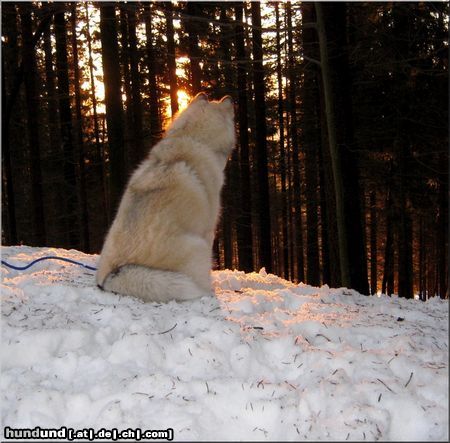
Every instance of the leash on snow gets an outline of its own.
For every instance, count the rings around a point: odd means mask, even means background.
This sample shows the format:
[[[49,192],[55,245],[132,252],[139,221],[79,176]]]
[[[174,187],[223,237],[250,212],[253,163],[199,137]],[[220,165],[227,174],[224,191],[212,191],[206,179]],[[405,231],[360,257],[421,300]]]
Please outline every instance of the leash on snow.
[[[80,266],[92,271],[96,271],[98,268],[76,261],[68,258],[55,256],[45,256],[34,260],[27,265],[23,266],[19,266],[13,265],[3,260],[0,261],[2,265],[15,270],[22,271],[27,269],[39,262],[45,260],[58,260],[63,261]]]

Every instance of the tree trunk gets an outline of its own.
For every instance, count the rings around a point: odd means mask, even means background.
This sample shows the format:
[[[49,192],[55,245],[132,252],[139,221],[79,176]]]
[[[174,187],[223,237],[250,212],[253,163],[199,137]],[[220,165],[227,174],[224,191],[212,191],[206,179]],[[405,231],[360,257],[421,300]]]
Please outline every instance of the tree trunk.
[[[412,221],[407,204],[405,192],[403,186],[401,186],[399,198],[399,206],[397,216],[398,221],[397,226],[398,263],[398,297],[413,298],[413,275],[412,252]]]
[[[327,3],[325,10],[321,3],[316,3],[316,9],[324,86],[325,99],[327,111],[327,119],[329,126],[329,137],[336,196],[336,205],[342,280],[342,285],[348,285],[363,294],[369,294],[363,212],[361,206],[361,186],[358,175],[358,166],[355,151],[353,122],[351,96],[352,98],[351,84],[352,85],[347,52],[347,5],[343,3]]]
[[[309,285],[316,286],[320,286],[320,266],[319,255],[318,232],[319,228],[318,213],[318,194],[317,190],[318,186],[317,171],[317,157],[316,153],[311,145],[305,146],[305,198],[306,202],[307,248],[307,268],[306,281]]]
[[[197,17],[201,17],[201,3],[195,1],[186,2],[186,8],[188,16],[185,19],[185,24],[188,35],[188,54],[190,61],[190,82],[192,95],[194,95],[201,91],[201,84],[202,74],[200,64],[200,59],[201,61],[199,46]]]
[[[304,267],[304,256],[302,212],[301,199],[301,186],[300,171],[299,148],[296,99],[297,95],[294,57],[293,40],[291,2],[286,3],[288,38],[288,66],[289,88],[289,101],[290,129],[292,149],[293,183],[293,206],[294,212],[293,217],[295,238],[296,256],[297,264],[296,262],[297,273],[296,278],[298,282],[305,282]]]
[[[238,178],[237,174],[239,166],[238,163],[238,153],[236,149],[232,153],[231,159],[228,162],[225,169],[225,184],[222,193],[223,206],[222,215],[222,227],[225,269],[233,269],[233,251],[234,247],[233,234],[233,228],[235,224],[236,216],[235,208],[240,206],[240,200],[232,190],[238,188]],[[220,44],[224,66],[223,70],[224,82],[224,89],[231,92],[234,88],[231,67],[231,31],[225,5],[221,5],[221,13],[220,17],[221,27]]]
[[[444,170],[443,172],[439,174],[439,190],[438,223],[438,265],[437,267],[439,271],[439,294],[442,299],[449,299],[449,289],[448,252],[448,212],[449,204],[448,199],[449,193],[448,176],[448,172]],[[443,170],[446,163],[445,153],[440,154],[441,160],[441,167]]]
[[[127,15],[125,8],[129,6],[123,4],[119,6],[120,16],[120,21],[119,19],[121,39],[120,40],[120,47],[119,51],[123,76],[124,104],[124,115],[125,119],[124,136],[124,142],[126,166],[126,175],[129,175],[138,161],[138,157],[133,136],[133,122],[132,99],[130,65],[130,56]]]
[[[350,69],[348,53],[347,23],[348,7],[346,3],[333,4],[334,10],[329,10],[331,14],[327,15],[330,25],[330,29],[339,24],[334,30],[333,40],[337,43],[336,53],[333,52],[334,68],[336,73],[337,109],[342,111],[336,113],[338,133],[337,141],[340,153],[343,176],[345,216],[350,272],[351,287],[363,294],[369,294],[367,259],[365,232],[364,188],[359,176],[360,168],[357,155],[358,147],[355,142],[354,133],[352,100],[348,98],[353,97],[352,84],[352,73]]]
[[[328,138],[332,167],[336,205],[336,217],[338,232],[339,254],[340,264],[341,282],[342,286],[351,287],[350,276],[346,228],[345,224],[344,193],[342,177],[342,171],[339,152],[336,142],[336,131],[334,111],[335,108],[330,69],[329,65],[328,44],[322,8],[322,4],[318,2],[315,3],[317,22],[317,29],[319,37],[321,68],[326,114]]]
[[[324,145],[320,141],[318,152],[319,176],[319,184],[320,206],[321,228],[320,232],[321,236],[322,275],[322,283],[325,284],[332,285],[331,269],[330,234],[329,208],[326,189],[327,185],[325,178],[325,168],[323,150]],[[335,270],[338,266],[334,266]]]
[[[4,125],[2,132],[2,181],[3,203],[2,208],[4,207],[6,199],[7,213],[7,229],[5,243],[12,245],[17,244],[17,231],[16,224],[15,201],[12,170],[11,156],[10,149],[9,130],[8,125]],[[5,75],[4,58],[2,53],[2,109],[5,109],[6,96]]]
[[[271,228],[270,201],[268,173],[268,157],[266,137],[267,137],[264,76],[263,59],[263,53],[261,29],[261,6],[259,2],[251,2],[252,15],[253,55],[254,64],[253,69],[254,82],[256,133],[256,140],[257,172],[259,189],[258,198],[259,238],[259,256],[260,266],[265,267],[267,272],[272,272]]]
[[[287,143],[286,159],[287,183],[287,202],[288,212],[287,216],[288,234],[289,242],[288,246],[289,262],[289,279],[294,281],[296,273],[295,272],[296,265],[295,254],[296,249],[295,238],[295,233],[294,235],[295,228],[293,220],[293,183],[292,176],[293,178],[292,165],[292,151]],[[286,129],[287,139],[289,140],[291,131],[290,126],[290,119],[286,118]],[[286,84],[286,90],[285,94],[287,98],[289,93]]]
[[[150,2],[145,2],[144,7],[146,38],[147,68],[148,66],[149,92],[150,116],[150,126],[151,142],[152,146],[158,142],[161,137],[160,107],[158,100],[158,91],[156,75],[156,60],[152,37],[152,11]]]
[[[101,200],[101,206],[106,218],[106,224],[109,225],[110,221],[109,199],[107,193],[107,178],[104,166],[105,162],[104,155],[103,146],[100,141],[100,131],[98,117],[96,91],[94,73],[94,66],[92,54],[92,39],[90,31],[90,24],[88,3],[85,1],[85,6],[87,37],[89,59],[89,62],[90,97],[92,101],[92,106],[94,122],[94,128],[95,148],[93,161],[95,166],[96,176],[100,178]]]
[[[178,99],[177,94],[178,90],[176,70],[176,53],[174,39],[173,14],[173,7],[171,2],[166,2],[164,12],[166,20],[167,53],[167,60],[169,80],[170,90],[170,94],[171,112],[173,117],[178,111]]]
[[[411,155],[411,147],[410,134],[411,126],[409,121],[410,107],[409,103],[412,96],[412,91],[408,83],[410,76],[410,65],[397,69],[393,76],[393,80],[398,84],[404,85],[404,89],[396,101],[394,121],[395,134],[393,142],[393,147],[396,188],[395,211],[397,233],[398,261],[398,297],[413,298],[412,231],[411,207],[407,174],[409,169],[409,159]],[[394,3],[392,8],[393,26],[393,33],[395,37],[395,50],[403,57],[409,57],[411,53],[409,34],[411,19],[403,6]]]
[[[68,243],[65,245],[69,248],[78,248],[80,244],[80,233],[78,216],[79,206],[77,191],[77,172],[75,166],[77,162],[73,142],[73,129],[70,102],[69,74],[68,67],[67,40],[66,22],[64,12],[58,12],[55,16],[56,60],[57,74],[57,80],[59,100],[59,106],[61,137],[64,157],[63,169],[64,173],[66,202],[67,202],[66,226],[68,237]]]
[[[133,171],[136,165],[142,161],[146,154],[143,141],[143,129],[140,80],[139,73],[139,59],[137,46],[136,25],[136,4],[132,2],[127,4],[127,19],[128,29],[129,51],[131,90],[131,108],[133,124],[131,131],[132,135],[134,150],[134,163],[132,166]]]
[[[279,6],[277,2],[274,4],[276,15],[276,26],[277,30],[276,37],[277,69],[278,99],[278,119],[280,139],[279,141],[280,149],[280,154],[279,167],[281,179],[281,197],[282,243],[282,263],[283,271],[282,273],[285,279],[289,279],[289,249],[288,245],[289,241],[288,234],[288,224],[289,216],[288,216],[286,176],[286,158],[285,135],[283,95],[283,85],[282,68],[281,55],[282,51],[280,29],[281,26],[279,14]]]
[[[243,14],[243,3],[237,2],[235,5],[236,26],[235,31],[235,41],[237,64],[238,108],[239,146],[240,182],[240,191],[241,205],[239,208],[239,216],[237,222],[237,234],[239,269],[245,272],[250,272],[254,270],[253,261],[253,250],[252,241],[253,237],[252,228],[252,209],[251,174],[249,156],[248,117],[247,94],[247,66],[246,62],[248,59],[245,49],[244,38],[244,28],[242,24]]]
[[[307,237],[307,269],[306,280],[308,284],[315,286],[320,285],[320,268],[318,234],[319,230],[319,223],[318,214],[319,210],[318,179],[318,163],[317,148],[321,142],[319,105],[318,88],[318,73],[316,65],[307,61],[304,69],[302,95],[303,111],[302,126],[303,142],[305,157],[305,189]],[[313,28],[306,28],[302,31],[304,55],[311,59],[318,59],[319,55],[316,46],[316,34]],[[310,3],[302,3],[302,23],[313,23],[315,19],[314,12],[314,5]]]
[[[121,85],[119,59],[117,35],[115,9],[114,3],[101,3],[100,8],[100,22],[105,93],[106,114],[110,163],[110,219],[113,219],[121,197],[125,184],[125,165],[123,131],[123,124],[122,120],[123,112],[121,94]]]
[[[376,191],[371,191],[370,194],[370,257],[371,260],[370,265],[370,282],[371,294],[373,295],[377,293],[377,228],[378,230],[377,221],[377,212]]]
[[[18,67],[13,83],[9,89],[9,96],[5,108],[4,113],[5,115],[3,119],[5,124],[9,124],[12,114],[12,110],[19,94],[21,85],[24,78],[24,66],[25,62],[23,59],[21,63]],[[64,8],[54,6],[56,7],[48,7],[48,14],[44,15],[43,19],[39,22],[34,33],[30,39],[30,47],[35,49],[35,46],[39,40],[46,26],[49,24],[53,17],[54,11],[63,9]],[[2,9],[4,10],[4,6]]]
[[[32,212],[34,232],[33,235],[33,246],[44,246],[46,243],[46,234],[44,212],[40,146],[39,130],[40,124],[38,111],[40,108],[39,95],[36,82],[37,76],[37,71],[34,46],[32,42],[33,35],[32,30],[31,12],[33,7],[31,3],[22,3],[20,6],[20,13],[22,28],[23,56],[23,60],[27,114],[27,123],[29,142],[29,151],[30,153],[29,164],[31,180],[32,202]]]
[[[2,186],[3,196],[2,200],[3,206],[6,200],[7,227],[6,240],[7,244],[17,244],[18,240],[17,234],[15,189],[13,179],[12,165],[10,145],[10,118],[3,122],[2,129]],[[5,112],[10,92],[10,84],[13,82],[6,82],[6,65],[8,65],[11,71],[18,69],[17,44],[17,16],[15,4],[11,3],[6,3],[2,5],[2,20],[3,24],[2,29],[3,35],[6,35],[7,40],[2,45],[2,110]],[[10,21],[6,21],[6,17],[13,17]],[[8,58],[6,54],[7,50],[5,45],[8,45]]]
[[[79,195],[81,218],[81,246],[83,251],[90,252],[89,219],[87,202],[85,161],[83,137],[81,102],[80,79],[78,54],[78,50],[76,30],[76,3],[72,1],[71,6],[72,46],[74,77],[75,103],[76,118],[75,125],[75,129],[78,153],[79,183]]]
[[[48,23],[43,32],[43,41],[45,60],[45,82],[46,88],[48,133],[49,139],[47,151],[48,153],[48,159],[46,163],[46,170],[53,176],[52,186],[48,187],[46,192],[49,208],[47,212],[49,222],[48,225],[47,246],[65,246],[66,226],[65,221],[61,214],[67,213],[64,190],[63,161],[63,153],[61,143],[58,118],[58,95],[56,89],[56,75],[54,69],[54,58],[52,53],[51,30],[51,23]],[[46,8],[51,8],[48,4]]]
[[[389,186],[385,205],[386,211],[386,234],[385,249],[384,268],[384,272],[382,284],[382,293],[389,295],[393,295],[394,291],[394,244],[393,227],[392,204],[391,191]]]
[[[421,214],[419,224],[419,296],[420,300],[425,301],[426,299],[425,292],[426,294],[426,284],[425,280],[426,270],[426,255],[424,233],[424,222],[423,217]]]

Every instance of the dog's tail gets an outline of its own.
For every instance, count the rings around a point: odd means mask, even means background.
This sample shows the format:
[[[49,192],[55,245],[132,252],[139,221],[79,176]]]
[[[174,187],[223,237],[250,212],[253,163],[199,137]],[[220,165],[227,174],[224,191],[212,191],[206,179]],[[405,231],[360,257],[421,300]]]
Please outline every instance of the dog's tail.
[[[102,289],[124,295],[129,295],[137,297],[147,302],[166,302],[172,300],[183,301],[197,298],[211,294],[201,289],[187,276],[181,273],[150,268],[139,265],[124,265],[108,275],[102,284],[98,286]]]

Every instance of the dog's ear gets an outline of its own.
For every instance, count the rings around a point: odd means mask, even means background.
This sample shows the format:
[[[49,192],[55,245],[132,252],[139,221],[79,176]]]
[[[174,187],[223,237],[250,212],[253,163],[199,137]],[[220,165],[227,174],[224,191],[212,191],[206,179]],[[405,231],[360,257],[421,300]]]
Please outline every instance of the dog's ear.
[[[227,102],[229,104],[234,105],[234,102],[232,97],[228,95],[226,96],[225,96],[219,101],[222,103]]]
[[[192,103],[199,101],[208,101],[208,97],[206,93],[204,92],[199,92],[193,99],[191,102]]]
[[[222,107],[228,111],[234,111],[234,102],[231,96],[228,95],[224,97],[219,102]]]
[[[199,110],[206,108],[206,107],[209,102],[206,93],[200,92],[190,101],[188,106],[184,109],[178,112],[170,125],[167,129],[167,133],[183,130],[187,127],[188,123],[195,120],[198,113],[199,115]]]

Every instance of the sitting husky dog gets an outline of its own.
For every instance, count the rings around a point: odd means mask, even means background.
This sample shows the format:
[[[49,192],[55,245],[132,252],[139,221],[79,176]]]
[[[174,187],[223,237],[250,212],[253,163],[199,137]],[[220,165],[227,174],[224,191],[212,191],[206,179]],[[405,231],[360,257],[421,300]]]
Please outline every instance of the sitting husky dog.
[[[147,301],[188,300],[211,294],[210,272],[212,264],[212,248],[220,206],[220,194],[224,179],[224,168],[235,143],[233,100],[228,95],[219,101],[209,102],[206,94],[200,93],[191,102],[188,107],[177,116],[167,131],[163,139],[152,148],[148,156],[132,175],[121,201],[117,214],[104,243],[96,275],[97,284],[102,289],[122,294],[135,296]]]

